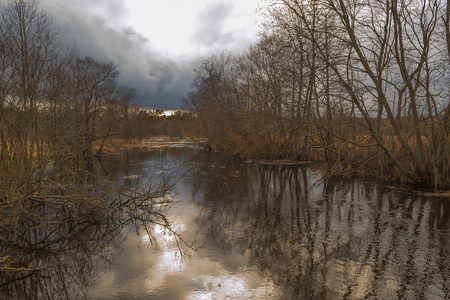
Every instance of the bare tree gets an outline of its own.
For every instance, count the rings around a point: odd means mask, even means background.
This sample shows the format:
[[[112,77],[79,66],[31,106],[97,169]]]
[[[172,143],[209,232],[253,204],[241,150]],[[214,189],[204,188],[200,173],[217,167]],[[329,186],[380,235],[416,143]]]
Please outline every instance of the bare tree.
[[[239,98],[238,77],[239,68],[237,66],[236,57],[228,53],[223,53],[219,56],[212,56],[204,60],[201,67],[196,71],[197,75],[192,84],[191,90],[186,101],[198,116],[204,127],[206,137],[214,141],[218,146],[227,148],[227,142],[239,125],[238,120],[233,118],[238,116],[242,99]]]
[[[106,107],[106,103],[113,98],[115,92],[118,84],[116,80],[119,75],[117,68],[112,62],[103,63],[95,60],[91,57],[86,57],[82,59],[80,57],[75,63],[73,72],[76,79],[76,88],[75,101],[77,106],[80,110],[80,123],[78,124],[82,137],[82,147],[81,151],[82,157],[88,169],[92,169],[93,144],[99,137],[98,133],[99,127],[98,125],[101,111]]]
[[[336,0],[319,0],[309,1],[283,0],[270,2],[266,10],[265,32],[249,50],[234,61],[223,56],[206,59],[197,74],[189,99],[199,116],[204,119],[207,136],[219,142],[232,153],[244,156],[279,158],[322,159],[332,163],[332,173],[339,172],[368,171],[379,176],[438,186],[449,185],[450,160],[448,154],[449,118],[448,61],[441,49],[448,46],[442,37],[448,37],[448,6],[438,0],[431,1],[413,0],[407,4],[396,0],[358,1]]]
[[[139,92],[137,89],[133,88],[122,87],[119,91],[119,104],[121,105],[123,116],[123,132],[125,139],[126,142],[129,143],[130,135],[130,107],[133,102],[133,101],[137,96]]]
[[[0,5],[0,204],[0,267],[10,264],[9,255],[20,245],[14,244],[21,236],[40,228],[50,229],[49,235],[55,234],[49,224],[57,220],[63,223],[85,213],[113,212],[124,202],[133,209],[152,211],[152,204],[167,192],[174,183],[173,176],[134,190],[117,187],[106,178],[94,172],[93,149],[95,141],[101,141],[100,150],[106,138],[123,130],[121,120],[128,118],[121,115],[120,100],[127,105],[131,104],[136,90],[117,87],[118,69],[112,62],[99,62],[89,57],[78,58],[76,49],[63,49],[59,44],[57,32],[50,19],[41,8],[39,1],[10,0]]]
[[[43,145],[44,141],[40,139],[41,124],[39,118],[39,112],[45,109],[45,96],[49,87],[46,83],[52,67],[51,62],[57,58],[59,46],[56,37],[57,33],[49,17],[40,10],[39,1],[12,0],[1,6],[0,17],[0,36],[2,63],[2,109],[8,109],[8,115],[2,114],[2,153],[4,160],[1,162],[9,164],[1,167],[21,177],[27,174],[33,176],[34,157],[44,154]]]
[[[425,109],[427,105],[425,99],[435,103],[443,91],[438,89],[432,89],[428,82],[438,74],[436,67],[439,63],[436,54],[440,50],[431,43],[436,36],[436,25],[443,8],[439,1],[413,1],[406,6],[403,2],[391,1],[315,1],[308,3],[297,1],[285,0],[272,4],[273,27],[292,33],[299,32],[312,42],[314,51],[325,64],[326,111],[330,113],[330,78],[334,78],[342,88],[341,97],[357,110],[358,117],[363,119],[362,127],[370,136],[374,144],[360,141],[364,141],[364,135],[359,135],[356,140],[351,141],[352,145],[365,147],[375,145],[387,159],[386,163],[381,160],[379,164],[391,164],[401,173],[403,177],[415,182],[432,182],[427,166],[430,162],[429,151],[423,138],[430,138],[425,120],[431,119],[440,114],[442,107],[426,115]],[[434,181],[441,181],[442,177],[439,173],[449,168],[448,161],[439,160],[444,169],[434,171]],[[279,15],[294,15],[299,22],[295,23],[283,21]],[[330,126],[333,122],[329,118],[327,130],[335,136],[339,137],[335,129]],[[340,52],[333,51],[329,43],[330,38],[334,39],[333,47]],[[389,131],[393,132],[393,137],[389,138]],[[312,61],[317,61],[317,57],[311,57]],[[330,15],[334,21],[329,23]],[[373,158],[379,157],[375,153]],[[341,139],[346,140],[342,135]]]

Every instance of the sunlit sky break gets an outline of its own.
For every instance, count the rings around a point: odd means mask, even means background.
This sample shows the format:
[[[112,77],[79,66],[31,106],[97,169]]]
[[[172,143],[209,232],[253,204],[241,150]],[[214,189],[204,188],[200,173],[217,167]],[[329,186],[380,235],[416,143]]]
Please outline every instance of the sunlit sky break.
[[[166,109],[180,109],[185,96],[195,75],[194,68],[198,67],[202,59],[212,54],[220,54],[223,50],[238,53],[247,49],[249,45],[257,40],[259,13],[259,0],[163,0],[76,0],[42,0],[44,8],[51,17],[59,30],[62,43],[70,45],[76,44],[82,56],[91,56],[100,61],[112,61],[117,64],[121,72],[119,83],[140,89],[140,95],[136,102],[145,108]]]

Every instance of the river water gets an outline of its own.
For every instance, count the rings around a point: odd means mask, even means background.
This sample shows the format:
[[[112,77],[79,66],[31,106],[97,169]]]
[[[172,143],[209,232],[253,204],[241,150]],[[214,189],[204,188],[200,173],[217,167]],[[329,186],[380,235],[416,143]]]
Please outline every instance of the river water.
[[[111,155],[104,160],[103,169],[117,184],[130,187],[160,180],[176,171],[183,176],[166,198],[171,202],[160,210],[171,222],[170,229],[159,223],[119,222],[115,221],[81,230],[82,234],[61,253],[54,253],[49,264],[54,267],[48,273],[32,275],[16,283],[9,283],[8,291],[27,299],[31,295],[39,295],[38,299],[450,299],[450,199],[408,189],[354,178],[325,179],[323,167],[315,165],[277,165],[238,160],[217,152],[207,153],[188,144],[176,144],[171,147],[164,147],[148,150],[136,149],[120,154]]]

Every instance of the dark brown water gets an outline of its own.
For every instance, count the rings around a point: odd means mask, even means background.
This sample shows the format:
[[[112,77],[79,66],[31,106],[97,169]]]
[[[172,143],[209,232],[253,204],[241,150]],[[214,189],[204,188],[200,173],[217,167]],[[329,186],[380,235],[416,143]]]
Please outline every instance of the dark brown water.
[[[237,160],[218,153],[208,153],[187,146],[146,151],[139,150],[109,157],[104,164],[105,171],[112,174],[113,180],[122,185],[133,186],[138,182],[142,184],[179,168],[185,174],[167,198],[174,202],[163,211],[172,221],[172,228],[181,234],[181,239],[174,237],[164,226],[148,223],[146,232],[141,224],[127,219],[110,220],[96,224],[72,224],[63,229],[68,238],[38,252],[37,256],[45,257],[48,268],[44,271],[11,281],[2,280],[1,299],[450,299],[450,199],[425,196],[426,194],[357,179],[322,179],[323,171],[317,166],[300,165],[292,166],[265,165]],[[190,244],[195,241],[195,248],[188,248],[183,242]]]

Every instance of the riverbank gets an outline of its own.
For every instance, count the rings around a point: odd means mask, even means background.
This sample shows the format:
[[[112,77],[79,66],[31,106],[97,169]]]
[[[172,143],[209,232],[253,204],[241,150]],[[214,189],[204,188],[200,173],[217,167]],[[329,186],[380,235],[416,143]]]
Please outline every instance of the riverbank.
[[[310,164],[321,165],[325,173],[329,172],[329,176],[336,176],[341,178],[350,177],[354,177],[361,178],[381,183],[390,184],[395,183],[409,190],[419,192],[428,197],[450,197],[450,190],[442,189],[433,190],[432,186],[418,186],[418,185],[382,177],[366,172],[349,170],[343,174],[336,174],[326,169],[331,169],[325,161],[302,161],[290,159],[248,159],[262,165],[298,165],[298,166]],[[168,147],[180,148],[185,147],[203,149],[206,151],[206,147],[210,145],[205,139],[200,139],[173,137],[165,135],[157,135],[142,139],[132,139],[128,141],[121,139],[113,139],[103,146],[102,154],[107,154],[120,152],[126,150],[140,149],[145,150]],[[98,145],[94,147],[94,153],[100,149]],[[220,151],[213,146],[212,151]]]
[[[188,145],[192,147],[204,148],[207,144],[206,140],[186,138],[176,137],[176,138],[164,135],[158,135],[156,136],[151,136],[147,138],[139,139],[132,139],[128,140],[122,139],[112,139],[103,145],[101,153],[103,154],[114,153],[124,150],[129,149],[147,149],[165,147],[178,147],[184,145]],[[101,146],[99,143],[94,146],[94,153],[98,152]]]

